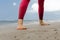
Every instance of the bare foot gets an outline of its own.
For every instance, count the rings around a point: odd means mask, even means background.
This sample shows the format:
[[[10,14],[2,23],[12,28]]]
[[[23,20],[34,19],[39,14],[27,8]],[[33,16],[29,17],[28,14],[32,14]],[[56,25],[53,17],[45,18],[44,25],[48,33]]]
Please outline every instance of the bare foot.
[[[26,28],[22,25],[21,25],[17,27],[17,30],[26,30],[28,28]]]
[[[45,23],[44,22],[39,24],[42,26],[50,25],[51,24]]]
[[[18,21],[18,25],[17,30],[25,30],[28,29],[23,26],[23,19],[19,19]]]
[[[40,25],[42,26],[51,25],[47,23],[42,20],[40,20]]]

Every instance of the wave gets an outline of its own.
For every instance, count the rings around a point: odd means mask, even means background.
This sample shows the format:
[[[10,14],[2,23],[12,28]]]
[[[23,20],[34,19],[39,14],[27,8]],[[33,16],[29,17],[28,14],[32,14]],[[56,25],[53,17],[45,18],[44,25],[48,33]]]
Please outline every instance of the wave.
[[[35,24],[39,24],[39,21],[36,21],[32,22],[24,23],[24,25],[28,25]],[[60,20],[47,20],[49,21],[45,21],[43,22],[51,23],[60,22]]]

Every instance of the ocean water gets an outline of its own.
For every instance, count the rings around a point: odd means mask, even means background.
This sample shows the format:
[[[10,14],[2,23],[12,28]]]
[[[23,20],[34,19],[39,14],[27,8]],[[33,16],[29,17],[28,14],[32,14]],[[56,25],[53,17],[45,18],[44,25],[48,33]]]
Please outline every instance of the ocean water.
[[[0,25],[4,25],[12,23],[17,23],[17,21],[0,21]],[[24,24],[28,24],[36,22],[39,22],[36,20],[24,20],[23,22]]]
[[[38,24],[40,22],[37,20],[25,20],[22,22],[26,25],[33,24]],[[12,23],[17,23],[17,21],[0,21],[0,25],[4,25]],[[60,22],[60,20],[44,20],[47,22],[52,23],[56,22]]]
[[[3,25],[13,23],[17,23],[17,21],[0,21],[0,25]]]

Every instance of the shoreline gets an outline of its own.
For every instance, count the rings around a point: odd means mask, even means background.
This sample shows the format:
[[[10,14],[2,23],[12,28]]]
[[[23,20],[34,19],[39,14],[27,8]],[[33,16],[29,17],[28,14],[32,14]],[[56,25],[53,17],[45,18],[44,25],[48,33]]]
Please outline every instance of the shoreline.
[[[0,40],[58,40],[59,39],[60,40],[60,22],[56,22],[54,23],[50,23],[50,25],[46,26],[42,26],[36,23],[27,25],[23,25],[29,29],[26,30],[16,30],[17,24],[18,23],[13,23],[4,25],[0,25]]]

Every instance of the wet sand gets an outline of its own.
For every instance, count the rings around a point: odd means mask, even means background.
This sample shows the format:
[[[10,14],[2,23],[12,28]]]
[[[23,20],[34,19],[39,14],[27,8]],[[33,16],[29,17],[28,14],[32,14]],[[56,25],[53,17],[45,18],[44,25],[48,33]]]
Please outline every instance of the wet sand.
[[[0,40],[60,40],[60,22],[56,22],[54,23],[50,23],[50,25],[46,26],[42,26],[38,24],[34,24],[26,25],[24,26],[28,28],[27,30],[16,30],[17,24],[17,23],[8,24],[4,25],[0,25]]]

